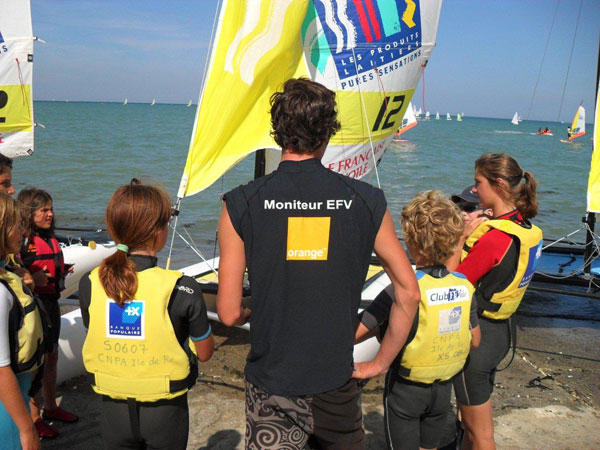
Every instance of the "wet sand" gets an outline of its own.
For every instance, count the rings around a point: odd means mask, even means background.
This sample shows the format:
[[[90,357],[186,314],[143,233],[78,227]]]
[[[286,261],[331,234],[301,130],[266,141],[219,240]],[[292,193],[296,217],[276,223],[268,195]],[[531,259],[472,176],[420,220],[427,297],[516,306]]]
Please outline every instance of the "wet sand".
[[[591,321],[537,318],[518,316],[519,333],[517,354],[510,368],[497,374],[493,397],[496,441],[499,449],[600,449],[600,322]],[[189,394],[190,414],[190,436],[188,449],[242,449],[244,441],[244,412],[243,369],[249,345],[247,332],[213,323],[213,329],[218,348],[210,362],[201,365],[199,382]],[[43,449],[80,449],[93,450],[103,448],[98,424],[100,404],[98,399],[82,377],[59,385],[59,392],[64,406],[80,415],[81,419],[75,424],[56,424],[62,433],[56,440],[43,442]],[[369,382],[363,393],[363,409],[369,449],[384,449],[382,396],[384,379],[380,377]]]

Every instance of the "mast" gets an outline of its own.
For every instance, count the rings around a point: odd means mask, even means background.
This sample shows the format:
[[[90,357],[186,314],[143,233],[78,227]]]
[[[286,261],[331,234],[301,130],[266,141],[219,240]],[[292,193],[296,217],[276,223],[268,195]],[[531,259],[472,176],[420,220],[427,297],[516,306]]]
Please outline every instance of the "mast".
[[[255,160],[254,179],[260,178],[265,175],[266,167],[266,158],[265,154],[266,150],[264,149],[260,149],[256,151]]]
[[[595,248],[593,244],[594,240],[593,235],[594,233],[596,217],[594,212],[587,211],[586,216],[582,218],[582,221],[588,225],[586,232],[586,240],[584,256],[584,274],[589,276],[591,268],[592,256],[596,256]],[[598,97],[598,84],[600,81],[600,44],[599,42],[598,53],[596,87],[596,100]],[[596,109],[599,105],[595,103],[594,118],[596,115]]]

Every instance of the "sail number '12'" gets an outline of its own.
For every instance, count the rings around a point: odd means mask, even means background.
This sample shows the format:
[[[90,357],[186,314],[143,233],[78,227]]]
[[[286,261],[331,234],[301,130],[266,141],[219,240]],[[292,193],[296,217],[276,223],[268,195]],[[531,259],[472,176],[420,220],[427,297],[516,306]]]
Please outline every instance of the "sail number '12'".
[[[8,96],[6,92],[2,90],[0,90],[0,110],[4,108],[7,105],[8,101]],[[6,117],[0,116],[0,123],[5,123],[6,121]]]
[[[396,125],[396,121],[394,117],[402,108],[405,101],[405,95],[398,95],[393,97],[386,96],[384,98],[373,126],[372,131],[375,132],[379,130],[383,130],[394,127]]]

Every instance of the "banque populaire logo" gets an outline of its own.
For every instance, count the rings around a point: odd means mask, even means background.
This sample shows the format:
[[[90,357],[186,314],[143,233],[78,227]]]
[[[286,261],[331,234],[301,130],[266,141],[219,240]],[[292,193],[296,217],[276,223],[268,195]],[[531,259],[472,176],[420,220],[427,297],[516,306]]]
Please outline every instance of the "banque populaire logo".
[[[144,312],[144,300],[137,300],[125,303],[126,304],[122,307],[110,299],[106,299],[106,310],[106,336],[110,338],[131,339],[145,339]]]
[[[388,66],[393,70],[400,67],[402,58],[421,47],[422,43],[419,0],[349,0],[344,2],[315,1],[314,4],[325,34],[340,79],[356,76],[373,69]],[[318,52],[327,51],[321,47]],[[345,3],[346,8],[341,7]]]

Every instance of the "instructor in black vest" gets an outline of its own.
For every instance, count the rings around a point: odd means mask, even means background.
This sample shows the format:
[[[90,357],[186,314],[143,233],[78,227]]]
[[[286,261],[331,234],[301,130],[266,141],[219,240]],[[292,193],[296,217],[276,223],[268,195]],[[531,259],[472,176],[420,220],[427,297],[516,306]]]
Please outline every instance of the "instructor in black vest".
[[[220,265],[219,272],[218,313],[224,324],[231,326],[251,322],[251,347],[246,366],[246,449],[303,449],[308,440],[312,448],[337,449],[365,449],[359,384],[353,376],[364,378],[384,373],[406,340],[420,296],[415,275],[397,238],[383,192],[366,183],[332,172],[323,166],[320,161],[331,136],[339,129],[334,92],[317,83],[304,79],[291,79],[271,99],[272,136],[283,151],[277,171],[226,193],[219,225]],[[375,359],[369,363],[353,364],[353,343],[361,292],[374,248],[394,285],[396,301],[391,312],[390,328]],[[242,306],[242,281],[247,267],[252,293],[252,312]]]

